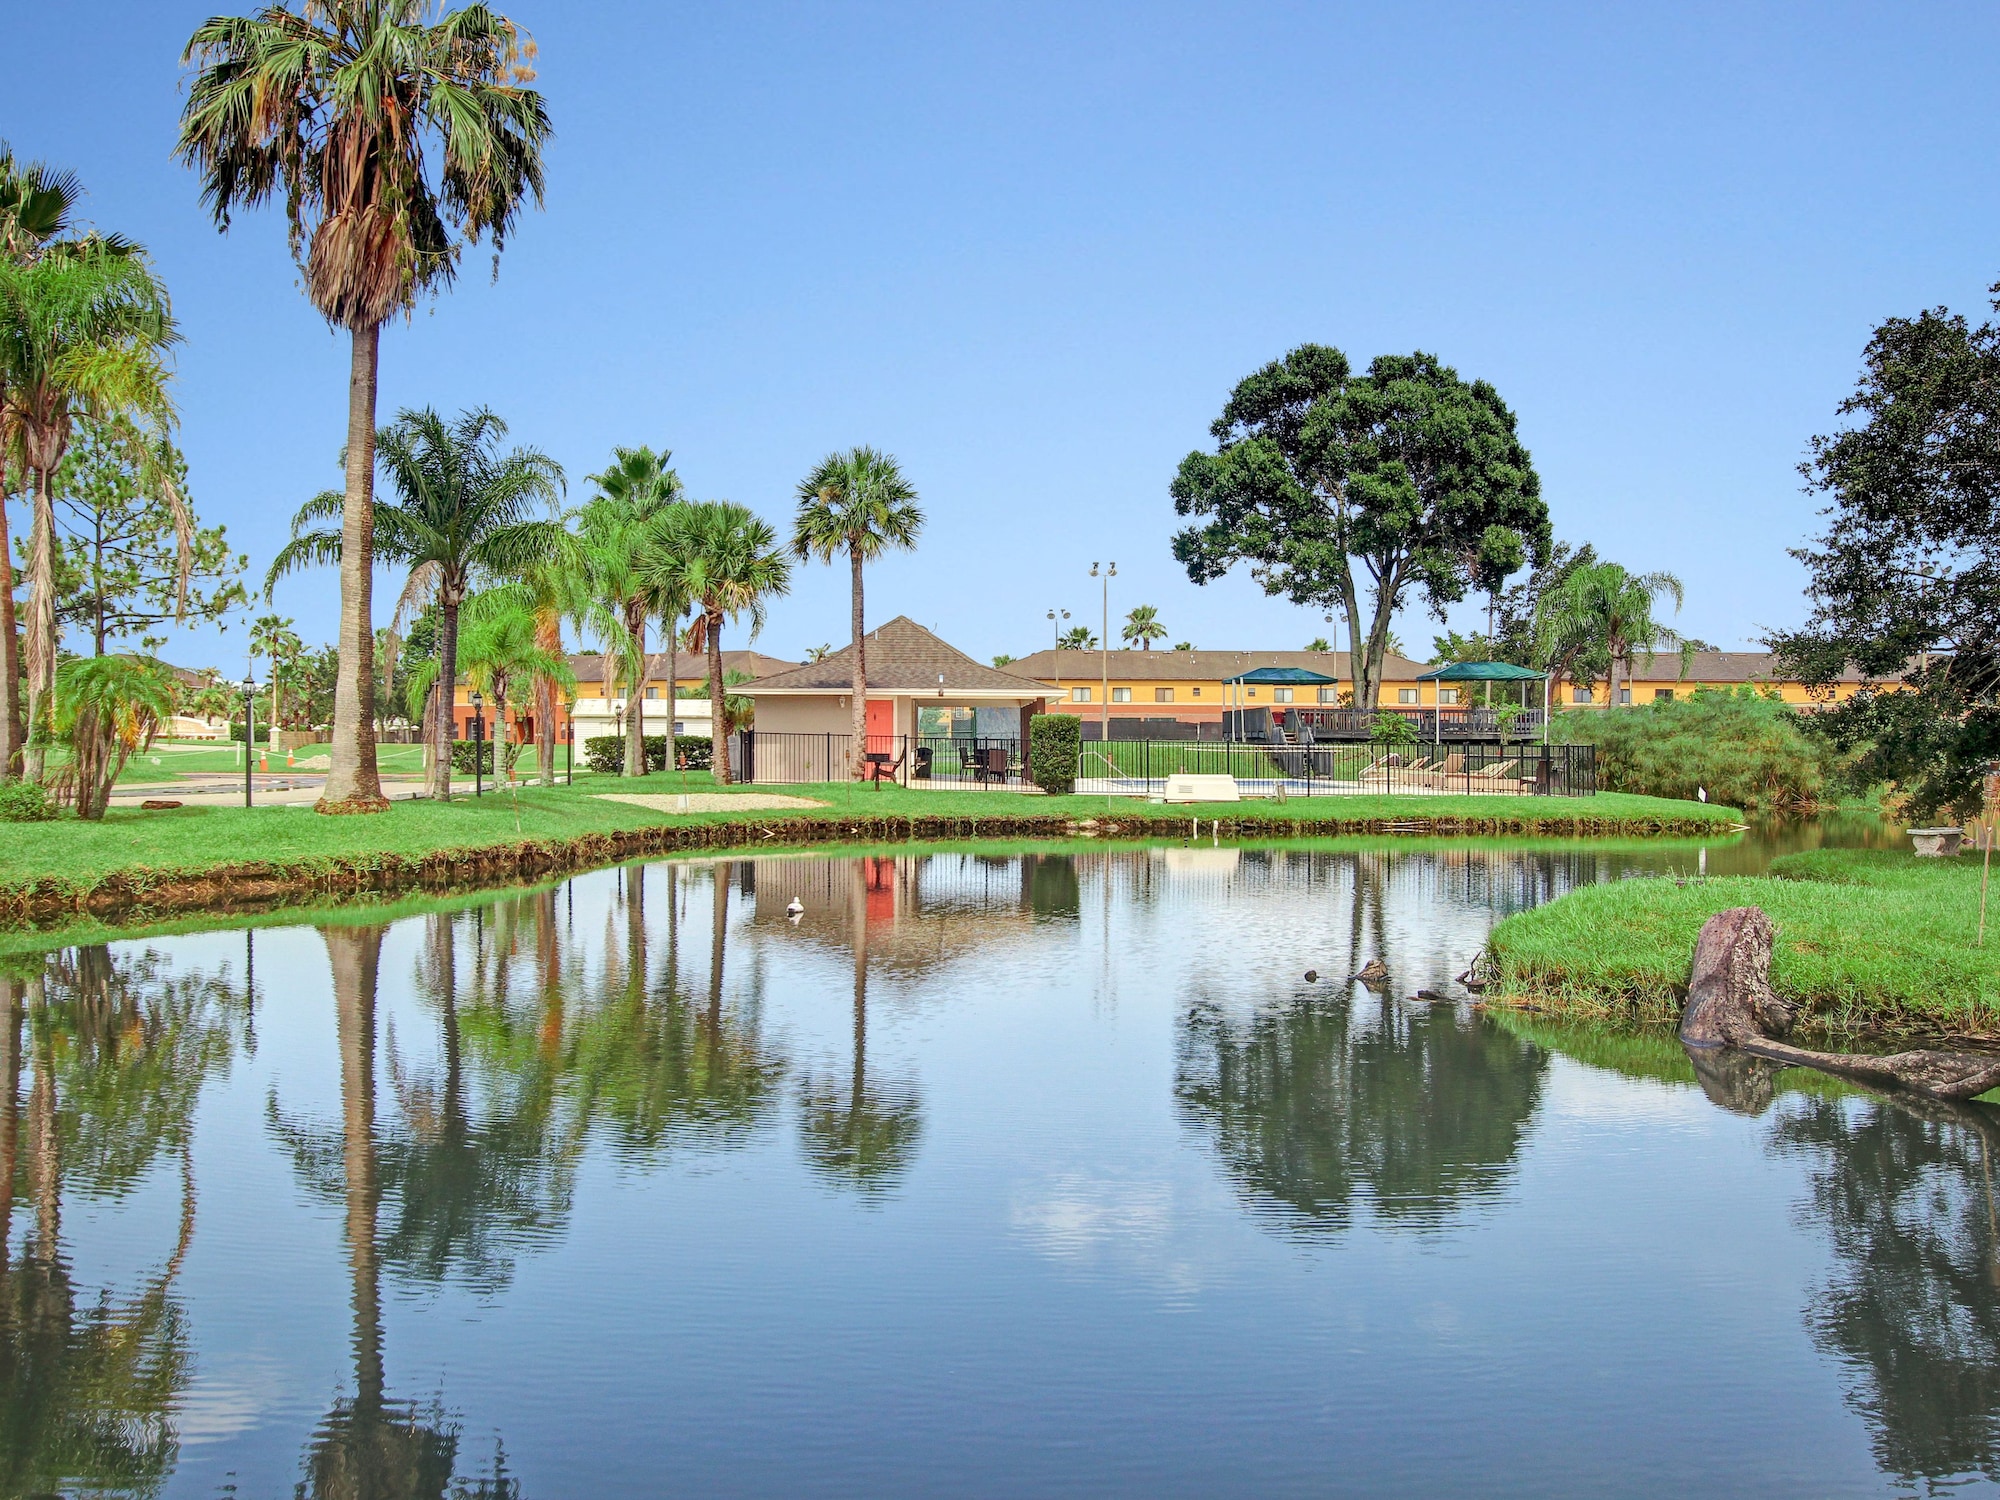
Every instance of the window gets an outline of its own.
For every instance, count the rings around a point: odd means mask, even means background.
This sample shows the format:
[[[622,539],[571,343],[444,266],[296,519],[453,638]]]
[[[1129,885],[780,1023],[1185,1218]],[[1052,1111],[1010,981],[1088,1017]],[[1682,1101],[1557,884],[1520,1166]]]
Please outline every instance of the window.
[[[1131,699],[1131,689],[1127,687],[1116,687],[1111,689],[1111,701],[1115,703],[1129,703]]]
[[[1249,699],[1255,699],[1257,696],[1257,688],[1250,687],[1245,690],[1245,697]]]
[[[1154,702],[1161,704],[1172,704],[1175,700],[1175,690],[1170,687],[1163,687],[1154,689]]]
[[[1335,687],[1321,687],[1317,694],[1317,701],[1321,704],[1339,704],[1339,689]]]
[[[687,733],[684,721],[675,720],[673,733],[677,736],[682,736]]]
[[[644,698],[648,701],[656,701],[659,696],[659,691],[657,688],[649,687],[645,689]]]
[[[1618,702],[1621,704],[1630,704],[1632,701],[1632,690],[1628,687],[1618,689]]]
[[[1199,686],[1191,688],[1191,696],[1199,699],[1202,695],[1202,690]]]
[[[1572,686],[1572,703],[1577,704],[1587,704],[1593,702],[1593,692],[1589,686]]]
[[[1274,689],[1273,700],[1279,703],[1289,703],[1293,701],[1293,689],[1289,687],[1278,687]]]
[[[1452,687],[1440,687],[1438,696],[1438,700],[1441,705],[1456,705],[1459,701],[1459,689]]]
[[[1398,703],[1405,705],[1416,705],[1419,701],[1419,690],[1415,688],[1400,688],[1398,692]]]
[[[1654,696],[1654,701],[1673,701],[1675,694],[1674,689],[1655,689]]]
[[[1077,703],[1088,703],[1092,701],[1092,691],[1089,687],[1080,686],[1071,688],[1070,695],[1070,701]]]

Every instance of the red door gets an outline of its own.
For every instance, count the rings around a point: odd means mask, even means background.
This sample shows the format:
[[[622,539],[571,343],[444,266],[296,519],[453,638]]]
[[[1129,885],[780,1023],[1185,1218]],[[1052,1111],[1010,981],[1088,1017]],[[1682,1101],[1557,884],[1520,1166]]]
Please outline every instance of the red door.
[[[867,700],[865,707],[865,724],[869,750],[894,752],[892,741],[895,732],[893,700]]]

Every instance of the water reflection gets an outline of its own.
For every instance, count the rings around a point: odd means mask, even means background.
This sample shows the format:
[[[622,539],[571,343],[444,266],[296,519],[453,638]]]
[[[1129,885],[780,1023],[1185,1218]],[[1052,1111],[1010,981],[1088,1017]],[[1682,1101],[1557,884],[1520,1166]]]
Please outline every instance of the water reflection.
[[[162,980],[150,962],[118,963],[102,947],[75,951],[31,979],[0,975],[0,1312],[0,1494],[36,1494],[69,1487],[152,1495],[170,1474],[179,1450],[171,1416],[188,1383],[192,1357],[187,1318],[172,1293],[193,1238],[196,1197],[190,1146],[190,1108],[201,1081],[217,1064],[215,1035],[226,1030],[226,996],[202,979]],[[179,1219],[162,1267],[130,1294],[79,1285],[61,1239],[63,1193],[115,1198],[128,1192],[164,1155],[179,1159]],[[32,1214],[18,1253],[12,1251],[12,1208],[25,1187]],[[28,1051],[33,1069],[24,1123],[20,1084]]]
[[[1773,1148],[1808,1165],[1806,1217],[1827,1236],[1836,1266],[1805,1311],[1815,1342],[1854,1373],[1850,1402],[1867,1419],[1880,1468],[1908,1480],[1942,1480],[1973,1474],[2000,1481],[2000,1235],[1996,1235],[1992,1151],[2000,1136],[2000,1115],[1989,1106],[1943,1104],[1911,1098],[1837,1099],[1802,1096],[1772,1125]]]
[[[1283,1230],[1310,1236],[1338,1233],[1350,1225],[1359,1206],[1387,1226],[1431,1228],[1501,1193],[1541,1093],[1547,1055],[1449,1007],[1417,1011],[1394,1002],[1355,1002],[1343,993],[1329,998],[1303,994],[1239,1020],[1211,1001],[1191,1005],[1181,1024],[1174,1090],[1182,1119],[1211,1146],[1249,1210]]]

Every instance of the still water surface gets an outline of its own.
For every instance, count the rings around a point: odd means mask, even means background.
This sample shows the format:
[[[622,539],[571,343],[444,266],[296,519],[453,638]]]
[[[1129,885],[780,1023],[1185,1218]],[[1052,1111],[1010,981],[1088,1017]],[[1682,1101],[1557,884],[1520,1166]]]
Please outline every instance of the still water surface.
[[[1496,917],[1585,881],[1698,866],[1698,847],[1405,845],[1273,850],[1206,847],[1011,856],[782,857],[628,866],[475,908],[372,926],[282,927],[71,948],[15,969],[0,1165],[13,1178],[0,1295],[0,1491],[270,1496],[850,1495],[1855,1495],[1987,1487],[2000,1477],[2000,1300],[1985,1111],[1920,1111],[1789,1073],[1696,1081],[1671,1044],[1507,1030],[1450,984]],[[1708,868],[1752,866],[1789,841],[1879,836],[1826,828],[1707,851]],[[1393,975],[1378,991],[1343,978],[1376,955]],[[1419,986],[1461,995],[1459,1005],[1411,1005]]]

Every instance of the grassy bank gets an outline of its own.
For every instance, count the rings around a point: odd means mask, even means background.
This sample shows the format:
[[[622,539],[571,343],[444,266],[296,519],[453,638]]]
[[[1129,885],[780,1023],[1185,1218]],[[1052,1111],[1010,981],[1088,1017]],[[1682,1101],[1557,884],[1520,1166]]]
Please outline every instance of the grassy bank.
[[[837,785],[770,788],[825,804],[802,809],[729,808],[678,814],[604,800],[597,792],[676,793],[683,778],[664,775],[635,780],[590,776],[573,787],[538,788],[446,803],[402,802],[378,817],[324,818],[304,808],[186,807],[164,811],[113,810],[99,825],[71,821],[10,825],[0,837],[0,924],[20,925],[111,914],[133,907],[187,910],[254,899],[294,887],[331,894],[512,880],[635,856],[695,849],[993,837],[1184,836],[1194,817],[1232,837],[1397,833],[1576,836],[1719,833],[1735,821],[1728,809],[1626,796],[1567,799],[1520,797],[1342,797],[1171,809],[1138,801]],[[689,791],[714,790],[706,775],[687,776]]]
[[[1989,1030],[2000,1017],[2000,922],[1983,948],[1975,947],[1981,872],[1977,856],[1922,861],[1903,851],[1823,850],[1781,857],[1767,876],[1690,881],[1635,879],[1580,890],[1499,924],[1490,940],[1502,979],[1491,997],[1498,1003],[1528,1003],[1557,1016],[1670,1022],[1679,1016],[1695,939],[1707,917],[1734,906],[1760,905],[1779,929],[1772,970],[1773,988],[1798,1003],[1808,1024],[1834,1031]]]

